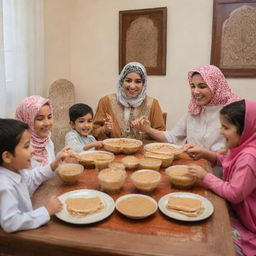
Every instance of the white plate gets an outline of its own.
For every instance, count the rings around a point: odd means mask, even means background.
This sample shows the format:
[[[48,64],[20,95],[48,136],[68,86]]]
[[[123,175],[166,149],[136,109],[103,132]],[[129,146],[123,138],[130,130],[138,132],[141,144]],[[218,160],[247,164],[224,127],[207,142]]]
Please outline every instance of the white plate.
[[[177,152],[174,152],[174,155],[177,155],[183,152],[184,151],[182,146],[180,145],[173,144],[167,143],[151,143],[146,145],[145,144],[144,149],[145,151],[154,152],[152,153],[168,154],[168,152],[159,150],[152,150],[152,147],[159,146],[170,146],[174,148],[179,149]]]
[[[160,198],[159,203],[158,201],[158,206],[161,212],[170,217],[174,219],[185,221],[197,221],[205,219],[209,217],[213,212],[214,208],[212,204],[209,200],[204,197],[193,193],[180,192],[176,192],[174,193],[170,193]],[[206,209],[203,212],[203,213],[196,217],[191,217],[172,211],[167,210],[166,206],[168,201],[169,196],[182,197],[194,198],[197,199],[202,200],[203,207]]]
[[[97,222],[102,220],[106,218],[110,215],[111,215],[115,208],[115,203],[113,199],[108,195],[102,192],[95,190],[86,189],[83,189],[79,190],[74,190],[63,194],[58,197],[61,201],[63,204],[63,209],[59,212],[55,214],[58,218],[66,222],[72,223],[75,224],[88,224]],[[88,198],[95,197],[99,197],[102,201],[104,205],[104,209],[101,211],[81,218],[73,217],[69,214],[66,208],[66,205],[65,200],[68,198],[82,198],[80,197]]]
[[[142,219],[147,217],[155,213],[156,212],[158,207],[157,206],[157,202],[152,197],[140,194],[128,194],[123,196],[122,196],[117,199],[116,202],[116,208],[119,212],[128,217],[134,219]],[[130,215],[126,213],[119,210],[117,205],[118,205],[119,202],[127,198],[129,198],[130,197],[143,197],[151,201],[155,204],[155,209],[151,212],[147,214],[143,215]]]

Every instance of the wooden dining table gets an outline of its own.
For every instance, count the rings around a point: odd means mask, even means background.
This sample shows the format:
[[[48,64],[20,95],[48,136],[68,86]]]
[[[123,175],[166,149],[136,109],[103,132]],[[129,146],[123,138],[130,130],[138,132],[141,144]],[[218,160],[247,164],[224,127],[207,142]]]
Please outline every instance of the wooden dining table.
[[[0,255],[35,255],[39,256],[94,255],[130,255],[147,256],[151,255],[166,256],[184,256],[188,255],[193,256],[231,256],[235,255],[232,239],[230,222],[226,203],[223,199],[210,191],[204,188],[199,184],[188,190],[182,190],[173,188],[170,184],[169,179],[165,173],[165,169],[161,168],[160,172],[162,176],[159,186],[149,195],[157,201],[163,196],[169,193],[176,192],[191,192],[202,196],[206,198],[213,204],[214,210],[212,215],[208,218],[200,221],[186,222],[173,219],[165,215],[158,210],[155,214],[144,219],[130,219],[119,213],[115,210],[110,216],[103,220],[92,224],[73,224],[62,221],[55,216],[52,216],[50,221],[45,225],[37,229],[17,232],[9,234],[0,229]],[[80,189],[87,189],[100,190],[96,169],[86,169],[80,177],[79,182],[74,185],[65,185],[57,176],[41,185],[34,194],[32,199],[34,208],[42,206],[51,195],[60,195],[67,192]],[[129,178],[132,171],[127,171],[128,176],[120,192],[115,194],[110,195],[114,200],[123,195],[138,192],[131,182]],[[212,171],[208,162],[204,160],[195,161],[186,157],[174,160],[172,165],[193,163],[200,165],[209,171]],[[115,161],[120,162],[124,155],[115,155]],[[138,153],[134,155],[141,159],[142,153]]]

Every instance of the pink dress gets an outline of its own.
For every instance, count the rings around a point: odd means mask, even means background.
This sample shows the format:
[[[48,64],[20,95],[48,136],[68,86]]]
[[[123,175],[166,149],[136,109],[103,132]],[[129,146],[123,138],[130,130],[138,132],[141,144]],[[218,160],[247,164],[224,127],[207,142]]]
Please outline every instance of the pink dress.
[[[256,102],[246,101],[246,112],[245,116],[244,129],[240,139],[239,145],[236,147],[231,149],[228,155],[222,155],[218,154],[217,157],[218,161],[224,168],[223,180],[211,174],[207,174],[203,180],[203,184],[212,190],[217,194],[229,201],[237,217],[237,218],[232,219],[232,224],[235,229],[239,231],[241,238],[241,247],[245,255],[252,256],[256,255]]]

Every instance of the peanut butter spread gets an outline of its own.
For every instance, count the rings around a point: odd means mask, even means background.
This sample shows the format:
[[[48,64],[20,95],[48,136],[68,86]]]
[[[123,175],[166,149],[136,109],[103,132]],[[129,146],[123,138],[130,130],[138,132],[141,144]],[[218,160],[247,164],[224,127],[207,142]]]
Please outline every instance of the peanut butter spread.
[[[141,216],[146,215],[151,213],[156,209],[156,205],[150,200],[144,197],[139,197],[133,196],[135,197],[129,197],[124,199],[117,204],[117,208],[123,213],[129,215]]]
[[[148,146],[147,150],[151,151],[149,152],[162,153],[166,154],[171,153],[178,153],[183,150],[181,148],[177,148],[171,145],[164,144],[162,145],[156,145]]]
[[[134,173],[134,179],[139,182],[144,182],[146,183],[154,181],[159,179],[159,173],[148,172],[144,171],[146,172],[140,172]]]
[[[107,141],[109,142],[104,142],[112,146],[123,147],[135,147],[140,146],[140,142],[133,140],[126,139],[124,138],[119,138],[121,139],[111,140]]]
[[[188,169],[187,167],[180,167],[178,168],[171,168],[169,173],[170,177],[182,179],[187,179],[191,180],[192,179],[193,181],[193,178],[190,174],[189,176]]]
[[[100,153],[94,152],[86,154],[81,154],[80,157],[82,160],[89,161],[97,159],[105,160],[109,160],[113,159],[113,156],[107,153],[103,153],[103,152]]]
[[[80,169],[76,169],[72,166],[63,166],[60,170],[59,172],[63,175],[67,176],[71,176],[78,175],[82,172],[81,171]]]
[[[123,158],[122,161],[124,164],[130,164],[128,163],[137,164],[139,163],[139,159],[133,156],[127,156]]]
[[[112,182],[118,181],[123,179],[124,174],[123,171],[116,170],[108,168],[109,169],[106,169],[102,170],[99,174],[100,179],[105,181]]]

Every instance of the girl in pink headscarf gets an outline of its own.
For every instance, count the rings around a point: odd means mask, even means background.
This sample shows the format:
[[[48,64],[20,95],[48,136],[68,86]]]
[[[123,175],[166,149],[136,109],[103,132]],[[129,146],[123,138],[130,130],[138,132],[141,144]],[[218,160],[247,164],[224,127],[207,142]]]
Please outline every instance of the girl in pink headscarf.
[[[24,99],[22,101],[19,105],[16,110],[16,119],[24,122],[28,124],[30,129],[31,135],[31,141],[35,151],[32,160],[31,164],[32,168],[39,166],[42,166],[53,161],[55,158],[53,141],[50,138],[50,133],[52,126],[52,109],[51,104],[49,100],[37,95],[35,96],[31,96]]]
[[[217,151],[224,147],[225,143],[224,138],[220,134],[219,110],[225,105],[235,101],[240,100],[238,96],[232,93],[223,74],[216,66],[210,65],[206,65],[193,70],[188,73],[188,79],[191,92],[191,101],[188,108],[188,112],[183,116],[172,130],[163,132],[152,128],[148,120],[144,118],[134,124],[135,127],[147,133],[156,140],[162,142],[167,142],[177,144],[185,144],[185,143],[197,145],[215,151]]]
[[[195,176],[202,180],[204,185],[222,197],[229,201],[234,212],[232,217],[233,235],[237,251],[241,255],[245,255],[252,256],[256,255],[256,102],[242,100],[226,106],[220,111],[221,131],[226,140],[226,145],[229,151],[226,155],[223,155],[197,147],[190,148],[188,151],[194,154],[196,159],[203,158],[220,165],[224,168],[223,180],[207,172],[202,168],[198,166],[192,166],[189,171],[191,175]]]

